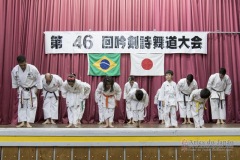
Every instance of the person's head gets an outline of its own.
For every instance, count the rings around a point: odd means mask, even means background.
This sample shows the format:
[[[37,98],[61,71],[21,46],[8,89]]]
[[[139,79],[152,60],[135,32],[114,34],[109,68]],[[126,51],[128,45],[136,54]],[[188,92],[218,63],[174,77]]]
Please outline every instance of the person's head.
[[[132,85],[133,85],[135,80],[134,77],[135,76],[129,76],[128,80],[131,86]]]
[[[221,79],[224,78],[224,77],[226,73],[226,69],[224,68],[220,68],[219,72],[219,76]]]
[[[186,80],[187,78],[187,84],[190,85],[192,83],[193,79],[193,75],[192,74],[188,74]]]
[[[114,81],[112,77],[108,76],[107,76],[105,77],[104,77],[103,81],[104,91],[108,91],[110,88],[110,92],[114,91],[113,90],[113,87]]]
[[[135,95],[137,100],[140,101],[142,100],[144,95],[142,90],[136,90],[136,91]]]
[[[53,77],[50,73],[46,73],[45,76],[46,83],[49,84],[51,83]]]
[[[26,59],[24,55],[19,55],[17,58],[18,65],[19,65],[22,70],[25,70],[27,65],[26,63]]]
[[[167,70],[165,73],[165,77],[167,81],[171,81],[173,76],[173,71],[171,70]]]
[[[211,93],[207,88],[205,88],[201,90],[200,95],[201,98],[205,99],[210,98],[208,97],[212,94]]]
[[[69,85],[73,87],[74,83],[75,83],[76,75],[77,74],[72,73],[68,75],[70,76],[67,77],[67,81]]]

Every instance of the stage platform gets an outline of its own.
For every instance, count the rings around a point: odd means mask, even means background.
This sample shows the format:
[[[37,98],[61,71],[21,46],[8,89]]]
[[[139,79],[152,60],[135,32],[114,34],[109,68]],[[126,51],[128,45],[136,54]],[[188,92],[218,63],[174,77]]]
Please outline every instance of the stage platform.
[[[180,125],[179,128],[165,128],[164,125],[156,124],[151,124],[143,123],[140,128],[135,128],[135,125],[125,124],[114,124],[115,128],[102,128],[103,125],[91,124],[84,124],[80,125],[80,128],[66,128],[64,124],[51,125],[33,124],[33,128],[17,128],[14,126],[9,125],[0,127],[0,140],[1,146],[240,146],[240,124],[226,124],[222,125],[212,124],[205,124],[206,128],[194,128],[194,125]]]
[[[33,124],[33,128],[17,128],[11,125],[0,126],[0,159],[3,160],[239,160],[240,156],[240,124],[226,124],[222,125],[210,124],[206,124],[206,128],[194,128],[194,125],[180,125],[179,128],[164,128],[164,125],[143,123],[139,129],[133,125],[125,124],[114,124],[115,128],[102,128],[103,125],[91,124],[83,124],[78,128],[66,128],[64,124],[51,125]]]

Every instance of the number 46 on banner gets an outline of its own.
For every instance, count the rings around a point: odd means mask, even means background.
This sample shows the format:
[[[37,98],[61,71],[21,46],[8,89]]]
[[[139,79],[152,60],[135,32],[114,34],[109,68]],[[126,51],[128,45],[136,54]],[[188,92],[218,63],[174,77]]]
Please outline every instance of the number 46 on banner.
[[[91,35],[88,35],[84,36],[83,41],[82,40],[82,36],[78,36],[74,42],[73,45],[73,47],[78,47],[80,50],[82,46],[82,44],[85,49],[91,49],[93,46],[93,42],[91,40],[93,37]]]

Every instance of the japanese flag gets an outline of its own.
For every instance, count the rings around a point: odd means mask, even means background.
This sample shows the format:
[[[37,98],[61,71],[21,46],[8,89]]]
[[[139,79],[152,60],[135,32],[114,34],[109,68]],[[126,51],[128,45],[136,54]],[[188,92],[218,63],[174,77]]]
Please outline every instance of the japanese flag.
[[[159,76],[164,75],[164,54],[160,53],[148,54],[141,54],[131,53],[131,70],[130,74],[132,75],[141,76]]]

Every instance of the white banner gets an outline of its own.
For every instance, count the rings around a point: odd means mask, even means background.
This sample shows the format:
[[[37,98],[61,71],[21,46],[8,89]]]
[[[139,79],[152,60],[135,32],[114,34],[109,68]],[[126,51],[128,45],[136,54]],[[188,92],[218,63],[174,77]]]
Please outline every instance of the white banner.
[[[147,31],[80,31],[66,31],[62,32],[58,31],[46,31],[45,34],[45,49],[46,53],[166,53],[164,54],[173,53],[194,53],[207,54],[207,32],[169,32]]]

